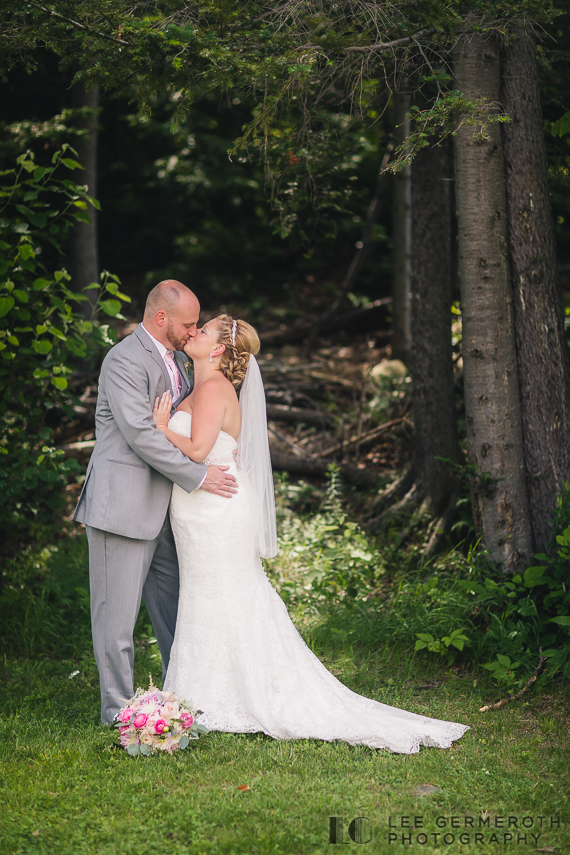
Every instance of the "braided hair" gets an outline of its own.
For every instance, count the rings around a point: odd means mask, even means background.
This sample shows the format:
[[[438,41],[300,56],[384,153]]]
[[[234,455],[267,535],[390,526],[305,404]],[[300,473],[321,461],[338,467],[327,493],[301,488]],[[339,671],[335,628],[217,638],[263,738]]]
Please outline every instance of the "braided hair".
[[[225,345],[225,350],[221,358],[220,369],[224,375],[236,387],[240,386],[245,377],[250,354],[256,355],[260,348],[260,341],[256,330],[248,323],[239,319],[235,320],[227,314],[222,314],[216,318],[218,329],[218,342]]]

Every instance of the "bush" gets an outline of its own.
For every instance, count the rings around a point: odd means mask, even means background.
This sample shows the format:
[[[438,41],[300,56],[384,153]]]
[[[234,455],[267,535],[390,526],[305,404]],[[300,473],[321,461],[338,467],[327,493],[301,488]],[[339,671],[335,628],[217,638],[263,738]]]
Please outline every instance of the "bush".
[[[0,548],[6,557],[34,536],[36,526],[50,519],[54,509],[61,505],[60,490],[79,464],[66,458],[53,441],[55,427],[66,416],[71,417],[76,400],[69,385],[69,378],[78,362],[114,343],[117,338],[112,328],[82,314],[87,295],[74,292],[70,277],[64,268],[57,269],[69,231],[77,221],[88,221],[87,203],[97,204],[82,188],[65,175],[80,168],[79,164],[67,156],[67,146],[54,154],[50,166],[38,166],[31,151],[20,156],[14,169],[4,171],[0,177],[0,409]],[[119,292],[118,279],[104,272],[101,284],[95,283],[90,288],[100,289],[99,309],[110,316],[119,316],[122,300],[130,299]]]
[[[23,656],[36,656],[42,654],[54,654],[60,657],[80,656],[89,648],[91,636],[90,627],[87,540],[83,537],[69,538],[60,545],[37,549],[29,548],[16,557],[7,561],[4,572],[4,584],[0,600],[3,628],[1,644],[4,651]]]

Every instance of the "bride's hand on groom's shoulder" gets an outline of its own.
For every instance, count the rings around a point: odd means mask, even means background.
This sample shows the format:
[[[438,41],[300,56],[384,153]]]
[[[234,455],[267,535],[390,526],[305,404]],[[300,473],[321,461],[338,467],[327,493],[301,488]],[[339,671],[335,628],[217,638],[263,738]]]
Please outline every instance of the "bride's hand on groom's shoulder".
[[[234,476],[226,472],[229,467],[225,466],[210,465],[208,468],[207,476],[201,486],[202,490],[219,495],[223,497],[230,498],[237,493],[237,482]]]
[[[153,411],[153,419],[158,429],[163,430],[167,427],[170,418],[172,407],[172,394],[167,390],[160,399],[157,397],[154,404]]]

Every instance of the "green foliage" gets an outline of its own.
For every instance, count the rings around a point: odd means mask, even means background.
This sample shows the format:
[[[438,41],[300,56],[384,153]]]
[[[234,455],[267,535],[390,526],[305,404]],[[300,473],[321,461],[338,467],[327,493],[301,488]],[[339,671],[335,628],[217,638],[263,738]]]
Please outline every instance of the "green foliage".
[[[497,654],[496,661],[484,664],[483,667],[491,671],[495,680],[500,684],[506,686],[512,694],[519,686],[522,680],[518,680],[515,674],[515,670],[520,666],[521,662],[512,662],[508,656],[501,654]]]
[[[414,651],[425,649],[435,654],[446,657],[449,665],[455,660],[456,650],[463,651],[465,646],[470,644],[468,637],[464,635],[463,627],[453,631],[447,636],[443,636],[439,639],[428,633],[416,633],[418,639],[415,644]]]
[[[3,586],[0,592],[0,617],[2,629],[0,636],[0,653],[12,656],[23,656],[37,659],[46,655],[58,658],[92,658],[88,557],[88,545],[86,537],[75,530],[76,536],[65,535],[54,544],[45,547],[27,546],[16,555],[5,559],[3,569]],[[134,631],[137,649],[144,654],[144,659],[149,667],[160,668],[161,658],[146,607],[143,602]]]
[[[287,603],[308,613],[314,614],[321,608],[334,608],[341,603],[350,609],[362,597],[368,595],[384,571],[375,548],[356,522],[348,521],[341,507],[338,468],[333,465],[329,466],[329,483],[321,509],[306,521],[296,516],[285,517],[281,524],[279,537],[280,553],[279,561],[281,580],[277,583],[281,594]]]
[[[54,154],[50,166],[38,166],[31,151],[20,156],[14,169],[3,171],[0,176],[0,404],[3,414],[0,430],[0,526],[4,549],[17,542],[23,530],[30,536],[32,522],[46,518],[62,502],[57,492],[79,465],[55,447],[54,436],[58,424],[65,415],[72,416],[73,392],[69,382],[78,363],[117,340],[109,324],[100,324],[93,319],[95,307],[91,307],[85,294],[74,292],[70,276],[64,268],[57,268],[69,230],[75,223],[89,221],[86,203],[99,204],[67,175],[81,166],[68,155],[74,151],[65,146]],[[104,272],[101,282],[89,287],[100,291],[99,307],[109,317],[120,317],[122,301],[130,299],[120,292],[118,278]],[[87,316],[83,311],[86,304],[90,306]]]
[[[566,483],[563,493],[558,497],[556,514],[553,523],[553,548],[549,553],[535,556],[542,563],[527,568],[523,575],[516,574],[509,578],[497,579],[483,572],[478,580],[473,577],[459,582],[472,597],[477,610],[488,622],[487,632],[501,655],[524,655],[537,657],[540,651],[547,658],[550,677],[559,671],[566,677],[570,676],[570,591],[568,584],[570,565],[570,488]],[[507,677],[494,666],[492,670],[502,679]]]
[[[570,133],[570,112],[566,112],[559,120],[551,124],[550,128],[551,132],[554,137],[562,137]]]
[[[120,0],[80,0],[74,4],[72,18],[46,6],[6,1],[0,14],[0,69],[5,73],[17,62],[33,69],[37,44],[42,43],[61,57],[63,65],[79,67],[75,81],[97,81],[105,88],[123,88],[136,78],[136,98],[144,115],[150,113],[157,91],[176,95],[175,124],[184,119],[198,91],[253,93],[254,106],[231,150],[258,151],[268,164],[269,177],[275,189],[278,210],[284,207],[280,228],[284,234],[290,233],[291,200],[299,191],[302,204],[315,181],[320,147],[335,148],[343,132],[333,121],[320,122],[327,109],[339,113],[338,104],[344,104],[348,125],[355,114],[376,124],[404,67],[410,70],[416,86],[437,87],[437,99],[418,118],[418,126],[401,158],[403,163],[426,143],[432,132],[449,132],[465,122],[479,124],[482,136],[489,121],[503,120],[489,115],[484,105],[467,101],[460,93],[450,91],[449,51],[460,31],[494,32],[506,36],[521,19],[521,9],[510,0],[469,4],[423,2],[362,4],[310,2],[279,4],[270,9],[264,0],[221,4],[217,2],[153,4],[135,3]],[[524,20],[540,23],[550,21],[556,10],[550,1],[525,3]]]
[[[435,138],[439,141],[449,135],[455,135],[461,127],[473,127],[473,139],[480,142],[489,138],[488,129],[489,124],[510,121],[509,117],[498,112],[497,105],[489,102],[485,99],[468,100],[460,91],[453,90],[443,93],[424,109],[414,105],[408,115],[412,123],[412,129],[407,139],[395,149],[396,157],[390,166],[391,170],[395,172],[410,164],[415,156],[424,148],[432,145]]]
[[[47,654],[63,657],[73,656],[79,657],[88,652],[91,644],[87,543],[85,537],[68,539],[60,544],[39,549],[29,547],[5,562],[3,586],[0,596],[0,608],[2,619],[1,649],[12,654],[34,657]]]

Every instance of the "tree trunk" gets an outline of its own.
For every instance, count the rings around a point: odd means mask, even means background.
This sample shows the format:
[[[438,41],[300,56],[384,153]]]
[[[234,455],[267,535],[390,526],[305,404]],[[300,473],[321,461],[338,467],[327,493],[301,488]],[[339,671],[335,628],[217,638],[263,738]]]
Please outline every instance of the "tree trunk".
[[[509,275],[504,167],[500,127],[496,122],[488,126],[488,139],[475,138],[473,127],[461,127],[455,137],[456,202],[458,219],[458,260],[463,320],[463,356],[468,459],[473,471],[471,481],[474,520],[492,560],[500,564],[505,571],[518,569],[532,550],[530,523],[524,464],[521,410],[516,357],[511,283]],[[492,104],[498,102],[500,93],[500,49],[493,35],[468,34],[460,37],[453,51],[456,85],[468,98],[486,98]]]
[[[449,473],[450,466],[435,459],[439,457],[459,462],[460,458],[456,427],[456,414],[454,400],[451,337],[452,264],[451,241],[451,159],[449,150],[441,146],[424,148],[414,159],[412,169],[412,318],[414,443],[414,468],[420,493],[432,514],[440,516],[457,492],[457,480]]]
[[[502,104],[512,121],[503,125],[510,261],[513,287],[513,303],[521,400],[526,474],[532,529],[535,547],[540,553],[546,550],[556,496],[570,477],[570,373],[564,329],[554,233],[547,182],[546,155],[533,39],[531,33],[521,29],[513,42],[503,49]]]
[[[411,363],[411,327],[410,304],[411,276],[411,167],[407,166],[394,175],[393,212],[393,310],[392,358],[401,360],[409,367]],[[395,92],[394,97],[395,145],[403,143],[409,135],[410,125],[406,115],[411,105],[410,94],[402,92]]]
[[[79,124],[87,131],[87,135],[79,140],[76,146],[79,161],[84,168],[84,172],[75,179],[87,185],[89,196],[97,197],[97,155],[98,133],[98,111],[99,93],[98,86],[87,91],[81,82],[73,87],[73,108],[88,108],[88,112]],[[99,266],[96,209],[89,204],[87,212],[91,219],[91,223],[76,223],[71,236],[70,264],[73,290],[78,292],[99,281]],[[90,302],[82,304],[87,317],[91,317],[93,307],[97,301],[98,291],[94,289],[86,292]]]

